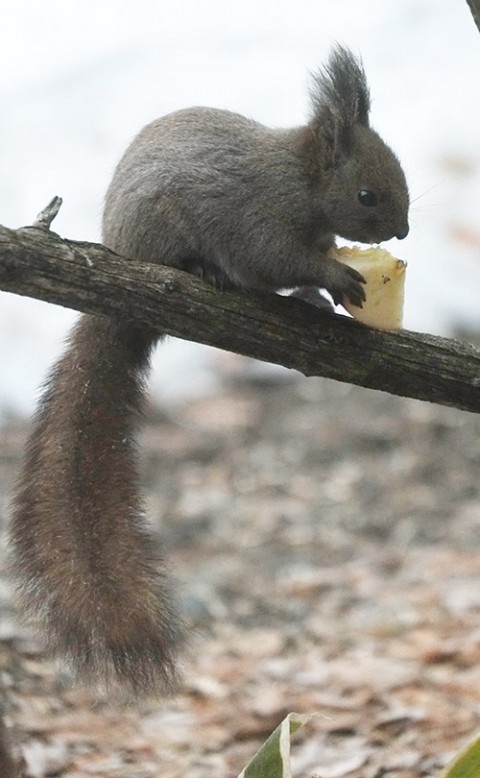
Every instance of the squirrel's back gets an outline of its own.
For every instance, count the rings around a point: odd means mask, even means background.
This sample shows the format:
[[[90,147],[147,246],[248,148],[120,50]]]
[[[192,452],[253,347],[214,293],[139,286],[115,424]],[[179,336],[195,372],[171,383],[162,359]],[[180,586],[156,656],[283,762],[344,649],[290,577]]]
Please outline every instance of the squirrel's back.
[[[191,108],[172,113],[147,125],[132,142],[118,165],[107,193],[103,219],[103,238],[106,245],[121,253],[184,269],[194,262],[210,261],[223,268],[235,286],[247,288],[262,288],[261,278],[254,279],[254,266],[269,265],[273,271],[275,248],[272,244],[272,236],[276,236],[279,244],[292,242],[292,228],[297,242],[302,230],[310,233],[314,217],[309,176],[301,157],[302,139],[306,129],[274,130],[232,112],[207,108]],[[272,291],[278,287],[277,278],[265,284]]]

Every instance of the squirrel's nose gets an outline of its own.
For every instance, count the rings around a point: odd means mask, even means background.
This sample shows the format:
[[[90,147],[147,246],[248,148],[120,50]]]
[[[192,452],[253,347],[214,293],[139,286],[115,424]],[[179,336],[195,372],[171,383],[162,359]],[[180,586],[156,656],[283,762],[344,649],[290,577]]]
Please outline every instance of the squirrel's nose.
[[[396,234],[397,239],[401,240],[405,238],[408,235],[409,231],[409,226],[408,222],[404,222],[406,223],[400,228]]]

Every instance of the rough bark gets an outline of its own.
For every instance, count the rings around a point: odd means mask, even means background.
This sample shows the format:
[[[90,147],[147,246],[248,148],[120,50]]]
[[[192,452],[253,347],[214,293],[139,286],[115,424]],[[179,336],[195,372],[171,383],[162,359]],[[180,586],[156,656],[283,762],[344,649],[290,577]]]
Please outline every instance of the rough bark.
[[[308,376],[322,376],[371,388],[476,412],[480,412],[480,350],[467,343],[409,331],[381,332],[366,327],[346,317],[322,312],[301,301],[273,295],[222,293],[185,273],[166,267],[136,262],[120,257],[101,245],[63,239],[48,229],[52,217],[42,212],[34,226],[14,230],[0,226],[0,289],[58,304],[85,312],[125,318],[156,331],[210,345],[295,369]]]

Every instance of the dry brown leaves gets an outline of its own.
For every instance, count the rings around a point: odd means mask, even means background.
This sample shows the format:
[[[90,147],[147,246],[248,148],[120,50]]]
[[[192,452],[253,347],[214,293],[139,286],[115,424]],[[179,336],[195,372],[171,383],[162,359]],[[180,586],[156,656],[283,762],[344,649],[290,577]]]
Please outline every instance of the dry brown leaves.
[[[288,711],[319,714],[298,736],[293,752],[294,776],[330,778],[414,778],[437,775],[451,756],[480,729],[480,486],[480,421],[473,416],[317,381],[299,380],[276,388],[255,386],[190,405],[173,418],[152,417],[143,435],[149,513],[168,545],[172,568],[182,585],[185,612],[193,627],[190,649],[184,660],[184,684],[175,697],[164,702],[146,701],[138,709],[113,702],[84,689],[69,686],[14,619],[5,575],[0,590],[0,667],[11,734],[24,761],[24,775],[36,778],[47,776],[129,778],[234,778]],[[4,457],[0,462],[3,497],[12,481],[22,440],[18,427],[4,430]]]

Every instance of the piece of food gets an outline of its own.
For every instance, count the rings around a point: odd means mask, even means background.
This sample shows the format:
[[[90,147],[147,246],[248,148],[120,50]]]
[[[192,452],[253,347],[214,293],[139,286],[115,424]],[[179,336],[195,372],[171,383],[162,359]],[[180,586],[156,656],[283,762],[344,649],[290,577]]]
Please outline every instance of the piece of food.
[[[404,288],[407,263],[394,257],[391,253],[381,248],[375,247],[363,249],[357,247],[351,248],[344,247],[333,251],[333,257],[357,270],[366,280],[365,290],[366,298],[362,308],[355,306],[345,299],[342,304],[351,315],[365,324],[380,329],[402,329],[403,323]]]

